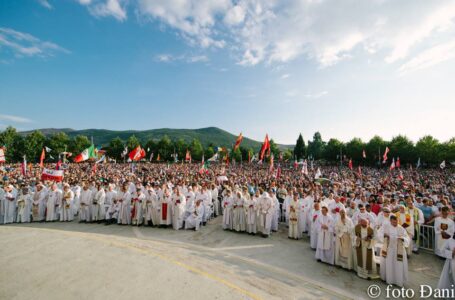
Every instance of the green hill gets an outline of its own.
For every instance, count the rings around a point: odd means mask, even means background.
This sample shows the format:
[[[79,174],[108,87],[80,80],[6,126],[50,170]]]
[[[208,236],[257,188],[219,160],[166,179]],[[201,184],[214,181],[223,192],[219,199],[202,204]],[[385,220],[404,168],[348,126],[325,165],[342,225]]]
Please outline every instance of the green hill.
[[[212,144],[216,146],[231,147],[235,142],[237,135],[232,134],[216,127],[206,127],[208,128],[194,129],[175,129],[165,128],[139,131],[131,130],[119,131],[100,129],[92,129],[76,130],[68,128],[64,128],[60,129],[52,128],[39,129],[44,135],[48,136],[60,132],[64,132],[71,138],[77,135],[86,135],[89,139],[92,137],[95,144],[105,146],[114,138],[118,137],[124,141],[126,141],[131,135],[135,135],[142,143],[144,143],[151,139],[158,140],[166,135],[172,140],[184,139],[188,143],[195,139],[197,139],[205,146]],[[242,144],[243,147],[248,148],[252,148],[256,150],[260,148],[262,142],[260,142],[244,137]],[[20,133],[25,136],[33,131],[25,131]],[[279,145],[280,148],[286,148],[289,146]]]

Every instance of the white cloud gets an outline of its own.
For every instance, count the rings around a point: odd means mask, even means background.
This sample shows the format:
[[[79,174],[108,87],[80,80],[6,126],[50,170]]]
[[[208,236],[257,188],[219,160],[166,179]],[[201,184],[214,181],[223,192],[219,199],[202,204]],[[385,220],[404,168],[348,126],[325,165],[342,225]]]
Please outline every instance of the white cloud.
[[[80,4],[84,5],[88,5],[91,4],[92,0],[77,0]]]
[[[445,61],[455,58],[455,40],[445,43],[440,44],[425,50],[420,53],[413,58],[408,61],[400,66],[399,73],[402,75],[418,70],[428,68]]]
[[[205,48],[227,48],[233,52],[239,65],[250,66],[261,63],[272,64],[286,63],[302,56],[315,61],[322,67],[331,66],[349,58],[365,55],[381,59],[388,63],[393,63],[408,59],[418,50],[427,45],[428,40],[441,39],[443,35],[455,33],[455,2],[451,0],[430,1],[426,0],[404,0],[400,1],[386,0],[353,1],[349,0],[328,1],[324,0],[290,0],[286,1],[270,0],[138,0],[136,10],[141,18],[162,24],[169,28],[177,31],[182,38],[193,46]],[[88,6],[91,12],[98,16],[112,15],[120,20],[126,19],[126,11],[119,2],[127,0],[107,0],[101,7],[99,1],[78,0]]]
[[[16,123],[29,123],[33,121],[29,119],[19,116],[10,115],[0,114],[0,120],[13,122]]]
[[[93,15],[97,17],[104,17],[109,16],[113,17],[119,21],[123,21],[127,19],[127,15],[125,7],[121,5],[122,0],[106,0],[105,2],[99,3],[98,2],[89,7],[89,12]],[[91,4],[91,0],[87,3],[82,3],[86,5]]]
[[[49,0],[37,0],[39,4],[48,9],[53,9],[53,8],[49,2],[47,1]]]
[[[317,99],[322,97],[328,94],[328,91],[320,91],[322,92],[315,93],[311,93],[304,95],[306,98],[310,98]]]
[[[290,77],[290,74],[283,74],[280,78],[282,79],[286,79]]]
[[[171,54],[165,54],[167,53],[163,54],[160,54],[155,57],[155,60],[159,62],[168,63],[178,61],[183,61],[187,63],[209,62],[209,58],[207,56],[203,55],[181,55],[175,56]]]
[[[71,53],[70,51],[51,42],[43,41],[27,33],[20,32],[9,28],[0,27],[0,45],[6,48],[12,50],[16,57],[30,56],[29,57],[35,56],[44,57],[53,56],[55,52]]]

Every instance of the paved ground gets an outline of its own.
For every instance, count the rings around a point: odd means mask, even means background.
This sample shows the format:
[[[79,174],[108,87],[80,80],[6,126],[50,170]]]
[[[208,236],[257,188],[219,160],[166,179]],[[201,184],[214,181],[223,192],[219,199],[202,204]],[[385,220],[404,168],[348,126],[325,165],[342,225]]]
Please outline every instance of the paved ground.
[[[144,227],[69,223],[49,223],[17,224],[0,227],[0,299],[199,299],[367,299],[366,288],[373,283],[384,289],[385,285],[380,281],[368,281],[360,279],[353,273],[331,266],[316,262],[308,240],[295,241],[287,239],[286,228],[282,228],[269,239],[224,231],[219,226],[220,219],[216,219],[198,232]],[[420,284],[428,284],[435,287],[444,263],[431,254],[413,255],[410,261],[410,287],[417,291]]]

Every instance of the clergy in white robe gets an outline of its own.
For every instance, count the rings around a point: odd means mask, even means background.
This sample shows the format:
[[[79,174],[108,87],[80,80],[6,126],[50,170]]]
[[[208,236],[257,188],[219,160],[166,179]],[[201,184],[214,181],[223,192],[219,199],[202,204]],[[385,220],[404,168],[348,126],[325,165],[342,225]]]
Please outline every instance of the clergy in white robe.
[[[271,229],[273,232],[277,232],[278,230],[278,226],[281,212],[280,205],[279,201],[274,190],[272,188],[270,191],[270,197],[272,198],[273,212],[271,227]]]
[[[58,189],[57,184],[53,183],[51,187],[51,191],[49,191],[48,196],[46,210],[46,222],[51,222],[56,221],[59,214],[58,210],[61,205],[62,199],[62,192]]]
[[[80,201],[79,205],[80,209],[80,222],[90,222],[90,211],[89,207],[91,202],[92,202],[92,192],[87,184],[84,184],[82,189],[81,192],[79,201]]]
[[[233,226],[234,230],[238,232],[242,232],[245,231],[245,216],[244,203],[244,199],[240,191],[237,191],[234,197],[234,201],[233,208],[234,209],[233,216]]]
[[[202,204],[202,200],[197,200],[189,216],[186,218],[185,223],[185,229],[193,229],[196,231],[198,231],[202,222],[203,212],[204,214],[204,208]]]
[[[105,191],[101,184],[97,184],[96,193],[95,191],[94,196],[92,202],[90,206],[91,210],[91,221],[94,222],[99,222],[105,219],[104,211]]]
[[[130,185],[124,184],[123,185],[120,193],[118,193],[119,205],[119,211],[118,216],[117,223],[123,225],[127,225],[131,224],[131,202],[132,196],[129,190]]]
[[[220,199],[219,201],[218,196],[219,194],[218,189],[215,184],[212,184],[211,187],[211,192],[213,207],[214,211],[214,215],[215,217],[219,215],[220,215]]]
[[[114,201],[116,197],[117,193],[115,190],[115,185],[113,184],[109,184],[107,190],[106,194],[105,192],[104,208],[105,214],[104,212],[106,223],[109,224],[112,218],[112,208],[113,204],[114,206]]]
[[[180,189],[177,187],[174,188],[174,193],[172,199],[172,222],[174,230],[178,230],[182,228],[183,226],[185,209],[186,205],[186,200],[185,196],[181,194]]]
[[[273,200],[267,192],[260,190],[261,196],[258,201],[258,230],[262,235],[264,237],[269,237],[271,229],[272,223],[272,218],[274,217],[275,213],[274,209]]]
[[[224,196],[222,201],[223,213],[223,219],[222,226],[224,230],[233,230],[233,210],[234,200],[231,194],[231,190],[227,190],[225,196]]]
[[[172,196],[170,191],[166,188],[163,192],[159,200],[160,200],[160,207],[159,205],[160,211],[160,226],[170,226],[172,223]]]
[[[283,207],[282,211],[284,211],[285,215],[285,219],[286,225],[289,225],[289,220],[290,204],[292,200],[292,194],[294,193],[288,193],[285,197],[282,205]]]
[[[3,220],[4,224],[13,223],[15,220],[16,215],[17,195],[17,190],[12,186],[14,185],[9,184],[4,188],[5,194],[4,192],[3,211],[4,215]]]
[[[339,217],[335,224],[335,234],[336,238],[335,247],[335,264],[349,270],[353,269],[353,264],[352,241],[352,235],[354,227],[351,218],[347,217],[344,209],[339,210]]]
[[[397,216],[391,214],[390,219],[391,226],[381,227],[378,236],[383,243],[380,260],[380,278],[389,284],[394,284],[402,288],[408,281],[408,266],[406,249],[409,245],[409,238],[408,234],[404,228],[398,224]]]
[[[257,228],[257,206],[258,194],[256,194],[249,198],[245,199],[244,204],[245,213],[246,219],[246,232],[253,235],[256,234]]]
[[[375,247],[374,230],[367,219],[360,219],[359,224],[355,226],[354,231],[354,238],[353,242],[354,250],[353,256],[354,260],[354,267],[357,271],[357,275],[362,278],[367,279],[375,279],[379,277],[377,270],[375,251]]]
[[[144,189],[141,184],[140,186],[136,186],[136,191],[132,196],[132,201],[131,224],[134,225],[141,226],[143,222],[143,215],[144,217],[143,209],[143,205],[145,201],[145,198]]]
[[[320,203],[318,202],[314,202],[313,207],[310,214],[310,218],[309,218],[311,221],[309,231],[308,231],[310,235],[310,247],[314,250],[316,250],[318,241],[318,229],[316,225],[318,219],[321,215]]]
[[[448,217],[449,210],[446,206],[441,209],[441,216],[437,217],[434,224],[435,236],[435,254],[441,257],[445,257],[443,249],[445,246],[445,242],[451,238],[455,231],[455,225],[453,220]]]
[[[334,251],[335,253],[334,244],[334,221],[332,217],[328,214],[328,210],[327,206],[323,206],[321,210],[322,214],[317,218],[315,226],[316,226],[318,233],[318,237],[316,250],[316,254],[315,256],[317,260],[333,265],[334,263]]]
[[[29,189],[26,187],[24,187],[21,194],[18,198],[17,203],[17,215],[16,222],[21,223],[26,223],[30,222],[31,218],[31,211],[33,199],[32,195],[29,193]]]
[[[412,216],[409,212],[405,207],[404,205],[399,205],[399,210],[395,215],[397,216],[398,224],[402,226],[406,231],[407,232],[409,237],[410,243],[409,247],[407,247],[407,253],[408,257],[411,254],[412,250],[412,240],[414,236],[414,221]]]
[[[442,248],[442,253],[446,257],[446,261],[443,268],[438,284],[437,289],[444,289],[453,290],[455,286],[455,233],[452,238],[447,240],[443,249]]]
[[[61,211],[60,216],[60,221],[66,222],[67,221],[72,221],[74,217],[73,212],[72,204],[73,204],[74,197],[74,193],[71,189],[69,185],[70,184],[64,184],[61,204],[60,211]]]
[[[299,194],[295,191],[292,198],[292,200],[289,205],[289,221],[288,236],[289,238],[297,240],[301,238],[300,220],[302,220],[298,217],[300,216],[300,207],[301,205],[299,199]]]
[[[33,221],[36,222],[34,221],[44,222],[45,218],[46,205],[47,199],[47,189],[42,184],[38,184],[36,187],[36,191],[33,196],[33,202],[32,213]]]
[[[424,222],[424,216],[422,211],[413,204],[415,203],[411,200],[413,199],[408,199],[407,203],[407,207],[410,215],[412,216],[413,220],[413,227],[412,229],[414,233],[413,235],[412,244],[412,249],[410,249],[414,252],[418,252],[420,241],[420,226],[425,223]]]

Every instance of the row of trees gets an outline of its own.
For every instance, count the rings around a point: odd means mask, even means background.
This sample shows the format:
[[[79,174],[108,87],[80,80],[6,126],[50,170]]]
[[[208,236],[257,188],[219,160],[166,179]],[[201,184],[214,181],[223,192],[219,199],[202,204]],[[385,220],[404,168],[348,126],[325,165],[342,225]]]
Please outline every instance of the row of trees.
[[[34,131],[26,136],[20,135],[14,127],[9,127],[0,133],[0,146],[6,146],[6,157],[8,162],[17,162],[22,160],[25,154],[29,162],[38,162],[43,148],[47,147],[51,149],[50,153],[46,154],[46,161],[55,161],[60,153],[65,151],[70,152],[75,156],[91,145],[90,139],[86,136],[78,135],[73,138],[62,132],[57,133],[47,137],[41,131]],[[159,155],[161,161],[170,161],[174,160],[174,153],[177,155],[179,160],[185,159],[186,151],[189,150],[194,161],[201,161],[203,154],[205,159],[209,159],[215,154],[217,145],[210,144],[205,148],[198,139],[193,139],[189,144],[182,139],[172,140],[166,135],[159,140],[149,140],[145,142],[141,142],[136,136],[131,135],[127,141],[123,141],[118,137],[111,140],[109,144],[103,147],[109,157],[121,161],[125,147],[130,151],[139,145],[146,150],[148,160],[152,152],[154,156],[155,161]],[[229,158],[238,161],[248,161],[259,149],[245,148],[241,146],[235,151],[229,153]],[[277,158],[280,152],[275,142],[271,140],[271,151]],[[285,159],[291,159],[293,155],[291,149],[283,153]],[[226,150],[219,152],[221,160],[226,154]]]
[[[280,151],[274,140],[270,140],[271,152],[277,159],[280,155],[285,160],[301,159],[310,157],[316,160],[323,159],[334,163],[346,159],[351,159],[356,163],[373,165],[381,159],[386,147],[390,149],[389,157],[400,157],[401,164],[416,163],[419,157],[422,163],[431,164],[438,164],[443,160],[450,162],[455,161],[455,138],[443,143],[430,136],[424,136],[415,144],[405,136],[400,135],[395,137],[390,141],[385,141],[377,135],[365,143],[357,137],[345,143],[333,138],[327,142],[323,140],[320,133],[316,132],[311,140],[306,144],[300,133],[293,151],[289,149]],[[86,148],[90,146],[91,142],[87,136],[78,135],[73,138],[68,137],[65,133],[60,132],[47,137],[39,131],[34,131],[26,136],[21,135],[11,126],[0,132],[0,145],[7,148],[6,155],[7,161],[21,161],[25,154],[29,162],[38,162],[43,147],[48,147],[53,150],[47,155],[47,159],[51,161],[50,156],[57,158],[59,153],[66,151],[75,155],[81,152]],[[204,154],[206,160],[215,154],[217,145],[210,144],[204,147],[199,140],[195,139],[188,143],[184,139],[172,140],[166,136],[158,140],[139,141],[133,134],[126,142],[117,137],[111,140],[109,144],[104,147],[108,156],[117,160],[122,161],[122,153],[127,146],[129,152],[139,145],[147,151],[147,158],[154,152],[154,160],[160,155],[161,161],[172,161],[175,152],[180,160],[184,159],[187,149],[191,152],[192,159],[199,162]],[[237,150],[230,153],[230,159],[247,162],[260,149],[246,148],[240,146]],[[218,152],[222,159],[227,152]],[[361,156],[365,149],[366,155],[365,159]]]
[[[324,159],[331,162],[336,162],[345,159],[351,159],[357,163],[362,163],[371,165],[375,164],[381,159],[387,146],[390,150],[388,158],[399,157],[401,163],[408,163],[415,164],[419,158],[424,163],[432,165],[441,163],[444,160],[451,162],[455,161],[455,137],[446,142],[442,143],[430,135],[427,135],[421,138],[414,144],[410,139],[402,135],[395,136],[391,141],[384,141],[380,136],[375,136],[367,142],[363,142],[360,138],[353,138],[349,142],[344,143],[336,139],[332,138],[327,142],[323,141],[320,133],[316,132],[310,142],[306,145],[301,134],[298,137],[294,151],[297,160],[309,156],[315,159]],[[366,154],[366,158],[362,158],[364,149]]]

